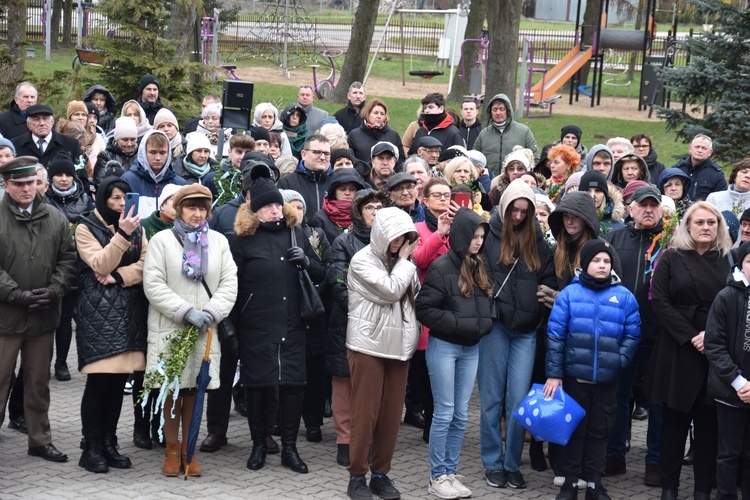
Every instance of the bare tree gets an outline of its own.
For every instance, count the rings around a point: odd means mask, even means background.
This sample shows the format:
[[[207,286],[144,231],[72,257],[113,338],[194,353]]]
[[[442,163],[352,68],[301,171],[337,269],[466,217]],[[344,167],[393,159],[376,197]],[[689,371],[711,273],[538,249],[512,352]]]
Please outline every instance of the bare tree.
[[[355,19],[341,75],[334,90],[327,96],[330,101],[343,103],[347,101],[346,95],[350,84],[356,81],[362,81],[365,74],[371,41],[373,36],[380,0],[360,1],[356,12]]]
[[[51,49],[57,49],[60,47],[59,42],[59,30],[60,24],[63,5],[63,0],[53,0],[52,7],[51,17],[50,22],[50,33]]]
[[[476,39],[480,38],[484,27],[485,15],[487,12],[487,4],[490,0],[472,0],[465,32],[465,39],[475,38]],[[448,97],[449,100],[457,101],[461,101],[462,97],[468,93],[469,80],[462,81],[457,71],[454,77],[451,92]],[[464,55],[464,68],[467,73],[470,73],[473,64],[477,59],[479,52],[479,46],[475,44],[465,45],[466,49]]]
[[[4,5],[7,16],[7,42],[13,62],[9,67],[2,72],[0,79],[4,85],[13,85],[22,79],[24,70],[26,33],[27,21],[27,0],[5,0]]]
[[[173,3],[172,12],[169,25],[167,26],[165,38],[176,41],[174,61],[175,63],[183,62],[187,56],[192,50],[192,44],[194,39],[195,25],[199,17],[203,11],[203,0],[178,0]]]
[[[518,62],[518,41],[522,4],[522,0],[508,0],[499,2],[488,0],[486,6],[490,44],[488,58],[488,66],[489,70],[487,86],[485,91],[486,101],[492,96],[501,93],[508,95],[514,101],[513,97],[516,93]]]

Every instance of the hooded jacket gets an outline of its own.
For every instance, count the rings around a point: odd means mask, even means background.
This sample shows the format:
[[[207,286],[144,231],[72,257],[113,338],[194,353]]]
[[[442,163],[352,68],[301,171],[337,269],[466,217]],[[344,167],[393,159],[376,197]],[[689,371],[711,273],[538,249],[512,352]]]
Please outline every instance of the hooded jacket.
[[[113,160],[118,162],[121,167],[121,173],[128,171],[136,160],[138,151],[138,148],[129,156],[123,153],[113,136],[108,142],[105,150],[99,153],[96,164],[94,168],[94,183],[97,187],[108,174],[106,166],[108,162]]]
[[[533,215],[533,210],[529,210],[525,224],[532,223],[536,234],[536,245],[540,263],[540,268],[532,272],[523,260],[519,259],[513,270],[513,264],[507,265],[500,260],[502,245],[502,231],[505,223],[504,219],[507,208],[520,199],[527,199],[530,208],[535,207],[535,199],[530,187],[521,180],[516,180],[507,187],[496,210],[492,212],[489,224],[489,229],[482,252],[485,261],[493,281],[493,295],[498,313],[495,318],[511,331],[533,331],[538,324],[544,311],[543,305],[539,303],[536,293],[539,285],[545,285],[553,289],[558,289],[554,269],[553,254],[540,228]]]
[[[617,187],[608,182],[608,192],[606,193],[605,204],[600,216],[599,235],[603,237],[610,232],[625,227],[625,207],[622,198],[622,193]]]
[[[525,125],[515,121],[514,112],[510,99],[504,94],[496,94],[487,106],[486,111],[488,124],[478,136],[474,144],[474,149],[483,153],[487,159],[487,166],[496,176],[501,173],[502,162],[505,157],[512,152],[515,145],[520,145],[533,151],[535,158],[539,159],[539,152],[537,143],[530,129]],[[498,124],[493,123],[490,111],[493,103],[503,102],[508,110],[505,128],[501,131]]]
[[[371,228],[367,227],[364,221],[362,213],[365,205],[370,202],[377,201],[384,207],[390,206],[391,202],[386,194],[372,189],[362,189],[357,192],[352,203],[351,212],[353,224],[353,230],[336,238],[332,244],[326,279],[326,283],[333,297],[333,302],[328,325],[327,353],[325,365],[326,373],[339,377],[350,377],[348,360],[346,354],[346,334],[348,318],[348,296],[347,273],[350,261],[356,253],[370,243]]]
[[[607,383],[616,381],[621,370],[629,366],[635,355],[640,339],[640,319],[637,300],[621,283],[616,274],[611,277],[611,287],[598,291],[585,287],[576,275],[571,284],[562,290],[554,303],[548,323],[548,335],[545,369],[547,377],[558,378],[569,377],[596,383]]]
[[[247,202],[240,206],[234,225],[235,235],[230,245],[232,255],[237,266],[238,286],[236,306],[233,311],[233,319],[237,326],[240,346],[239,355],[241,362],[241,380],[246,388],[256,388],[283,385],[306,385],[305,344],[306,326],[300,315],[300,294],[299,275],[297,267],[286,259],[287,251],[291,246],[291,231],[295,232],[297,245],[303,248],[311,263],[307,270],[312,282],[319,283],[324,279],[324,269],[300,226],[298,211],[289,204],[283,205],[283,218],[276,222],[262,222]]]
[[[372,227],[370,243],[352,258],[347,276],[349,306],[346,348],[375,357],[405,361],[409,360],[415,352],[421,330],[415,316],[415,310],[405,296],[410,288],[416,293],[418,286],[416,266],[409,260],[396,257],[393,266],[389,271],[389,245],[396,238],[403,235],[411,242],[418,236],[410,216],[396,206],[379,210]]]
[[[750,326],[747,319],[750,312],[750,290],[748,280],[740,270],[736,269],[727,286],[718,294],[711,307],[706,326],[704,342],[705,355],[709,363],[708,386],[708,393],[719,402],[744,409],[750,409],[750,405],[741,401],[737,395],[737,391],[732,384],[741,376],[747,379],[750,373],[750,366],[747,362],[747,356],[745,348],[747,340],[747,331]]]
[[[475,232],[479,226],[483,226],[486,234],[488,226],[482,217],[468,209],[462,208],[456,213],[451,227],[450,238],[451,249],[432,263],[416,300],[417,319],[426,327],[430,329],[430,335],[443,341],[464,346],[475,346],[481,337],[489,332],[492,327],[490,306],[491,298],[486,292],[474,284],[472,297],[463,297],[459,285],[459,277],[462,266]],[[474,257],[474,266],[484,266],[482,262]]]
[[[331,177],[333,170],[330,166],[324,171],[313,171],[305,168],[304,163],[301,159],[294,173],[285,176],[278,181],[277,186],[280,189],[289,189],[294,190],[301,194],[304,199],[308,212],[314,214],[322,208],[323,200],[327,194]]]
[[[682,215],[692,203],[692,201],[689,194],[692,181],[689,175],[688,175],[680,169],[672,167],[664,170],[657,180],[657,187],[664,196],[665,192],[664,187],[668,180],[674,177],[680,177],[683,181],[683,193],[681,198],[675,201],[676,207],[679,214]]]
[[[9,103],[7,111],[0,114],[0,135],[9,140],[24,134],[29,131],[26,121],[26,115],[20,111],[17,104],[13,98]]]
[[[676,163],[674,167],[681,169],[691,180],[691,184],[687,195],[694,201],[705,200],[710,193],[722,191],[726,190],[728,186],[727,181],[720,166],[710,158],[698,165],[694,166],[689,156]]]
[[[139,124],[137,124],[137,138],[140,142],[145,135],[153,129],[153,128],[147,117],[145,112],[139,101],[133,100],[129,100],[122,105],[120,117],[125,117],[125,109],[131,102],[139,105]],[[106,136],[108,142],[114,138],[114,124]]]
[[[85,102],[91,102],[93,97],[94,93],[102,93],[105,97],[105,108],[99,112],[99,118],[98,125],[105,134],[114,128],[115,124],[117,110],[116,106],[116,102],[111,92],[105,87],[101,85],[93,85],[86,90],[82,99]]]
[[[146,151],[146,145],[149,137],[153,134],[160,134],[167,138],[163,132],[152,130],[145,135],[138,147],[137,160],[128,171],[121,176],[130,185],[132,192],[140,193],[139,213],[142,218],[148,217],[156,208],[158,197],[166,184],[186,185],[186,181],[175,173],[171,165],[172,158],[171,153],[171,148],[167,148],[168,152],[167,160],[161,172],[156,176],[147,160]]]
[[[348,183],[356,183],[358,191],[364,188],[364,182],[358,172],[353,168],[343,168],[333,171],[330,178],[326,197],[330,200],[334,200],[336,189],[342,185]],[[342,228],[333,222],[322,207],[310,219],[310,225],[321,228],[324,232],[329,244],[332,245],[335,239],[340,235],[348,232],[348,228]]]
[[[623,162],[636,160],[638,162],[641,172],[637,178],[640,180],[651,183],[649,168],[645,160],[640,156],[634,153],[629,153],[622,157],[615,163],[612,169],[612,183],[623,190],[628,183],[623,179],[621,170]]]
[[[84,213],[93,210],[93,203],[88,191],[77,177],[73,177],[73,181],[76,188],[75,192],[66,196],[60,195],[51,184],[45,195],[45,202],[61,211],[72,225],[80,221]]]
[[[607,181],[612,182],[613,175],[614,169],[614,164],[615,164],[612,152],[608,146],[602,144],[598,144],[593,146],[586,156],[584,162],[584,172],[588,171],[593,170],[593,166],[592,166],[594,158],[597,154],[603,151],[609,155],[611,163],[612,164],[607,176],[606,177]]]

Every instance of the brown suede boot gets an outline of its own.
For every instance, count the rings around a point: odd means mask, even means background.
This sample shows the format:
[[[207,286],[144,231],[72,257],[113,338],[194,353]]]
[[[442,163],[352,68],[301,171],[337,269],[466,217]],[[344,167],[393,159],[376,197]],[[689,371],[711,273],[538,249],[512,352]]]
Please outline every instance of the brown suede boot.
[[[165,459],[162,470],[163,475],[170,477],[175,477],[179,475],[180,471],[180,443],[178,442],[175,444],[167,444],[166,446]]]
[[[186,476],[197,477],[202,476],[202,470],[200,466],[197,461],[197,453],[194,453],[192,460],[188,465],[187,461],[186,452],[187,444],[183,441],[182,446],[181,459]]]

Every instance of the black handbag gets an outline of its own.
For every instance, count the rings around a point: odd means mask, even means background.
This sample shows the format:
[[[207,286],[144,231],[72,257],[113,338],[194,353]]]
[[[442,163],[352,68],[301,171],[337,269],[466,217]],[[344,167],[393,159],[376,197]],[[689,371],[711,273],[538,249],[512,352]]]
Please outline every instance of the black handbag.
[[[314,321],[325,314],[325,308],[321,299],[317,288],[313,283],[306,270],[301,268],[298,264],[298,275],[300,286],[300,316],[306,322]],[[292,246],[297,246],[296,234],[293,227],[291,230],[291,238]]]

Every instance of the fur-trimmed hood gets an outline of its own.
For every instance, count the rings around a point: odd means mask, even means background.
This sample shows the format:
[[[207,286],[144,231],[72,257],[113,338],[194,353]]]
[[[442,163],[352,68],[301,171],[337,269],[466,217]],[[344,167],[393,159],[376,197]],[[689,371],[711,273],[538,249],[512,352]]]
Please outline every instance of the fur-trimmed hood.
[[[626,213],[621,190],[617,188],[614,184],[608,182],[608,189],[607,198],[612,201],[611,219],[616,222],[624,222]]]
[[[234,229],[237,237],[250,237],[255,236],[260,225],[261,221],[255,213],[251,209],[249,200],[239,207],[234,224]],[[280,222],[285,222],[286,226],[290,229],[301,222],[297,210],[291,204],[285,203],[282,210],[283,218]]]

